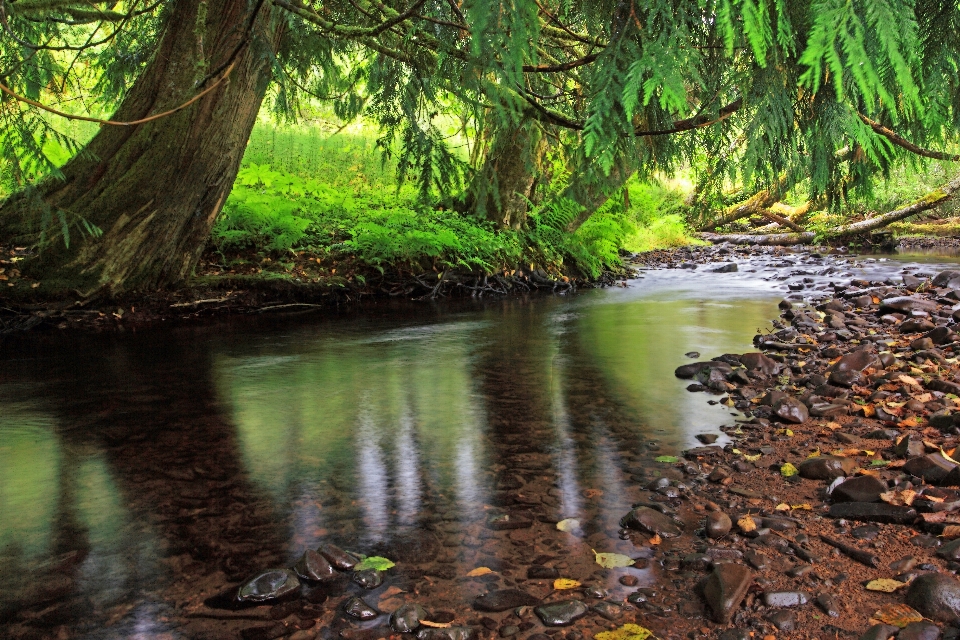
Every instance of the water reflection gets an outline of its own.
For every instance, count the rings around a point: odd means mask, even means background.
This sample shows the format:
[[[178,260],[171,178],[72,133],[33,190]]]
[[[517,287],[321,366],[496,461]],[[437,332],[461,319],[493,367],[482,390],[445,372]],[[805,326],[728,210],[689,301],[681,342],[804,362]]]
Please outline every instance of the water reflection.
[[[76,344],[55,339],[6,352],[18,375],[0,379],[0,624],[12,629],[65,627],[78,636],[166,634],[164,606],[199,607],[204,597],[257,569],[292,562],[303,549],[325,540],[427,566],[426,573],[447,581],[480,566],[529,564],[534,557],[570,557],[568,573],[595,571],[590,550],[629,551],[617,537],[617,524],[651,470],[645,443],[657,439],[665,451],[691,443],[693,434],[730,420],[725,407],[710,407],[671,374],[685,351],[698,350],[706,357],[748,349],[754,331],[774,315],[778,294],[733,280],[704,294],[675,273],[623,292],[595,292],[567,299],[507,300],[464,308],[424,309],[396,318],[238,322],[207,329],[152,331],[136,336],[84,337]],[[484,525],[489,516],[504,513],[534,521],[530,528],[496,534]],[[559,537],[553,523],[572,516],[584,522],[584,538]],[[470,598],[483,584],[451,580],[445,588],[449,597]],[[39,615],[52,602],[65,604],[56,616]]]

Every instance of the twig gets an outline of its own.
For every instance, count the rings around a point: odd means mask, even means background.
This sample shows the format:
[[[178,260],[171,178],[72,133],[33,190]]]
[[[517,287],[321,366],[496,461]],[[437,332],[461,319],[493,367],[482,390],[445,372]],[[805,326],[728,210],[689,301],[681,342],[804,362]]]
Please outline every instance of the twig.
[[[823,542],[837,549],[849,557],[869,567],[878,567],[880,563],[878,556],[862,550],[854,548],[821,534],[820,537]]]
[[[304,308],[320,308],[326,306],[320,304],[298,303],[289,303],[287,304],[275,305],[261,308],[256,311],[258,312],[271,311],[280,309],[297,307]]]
[[[176,303],[170,305],[171,308],[175,308],[195,306],[203,304],[225,302],[233,298],[232,294],[222,298],[210,299],[203,299],[190,302]]]

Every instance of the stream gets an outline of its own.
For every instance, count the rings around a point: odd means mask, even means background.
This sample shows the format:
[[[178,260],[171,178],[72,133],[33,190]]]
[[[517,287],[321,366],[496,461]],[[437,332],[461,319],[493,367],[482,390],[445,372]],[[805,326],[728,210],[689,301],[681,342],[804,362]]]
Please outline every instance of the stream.
[[[696,351],[702,359],[752,350],[753,335],[769,328],[783,297],[814,299],[830,291],[829,282],[935,272],[960,258],[926,253],[855,258],[779,252],[741,260],[736,273],[713,273],[711,268],[648,270],[627,286],[559,296],[374,305],[337,313],[231,318],[211,324],[102,334],[32,334],[0,342],[0,636],[14,638],[231,638],[250,626],[275,624],[276,612],[265,607],[235,611],[207,606],[204,602],[264,569],[293,565],[305,550],[327,543],[397,562],[375,590],[344,583],[312,600],[316,615],[299,637],[336,637],[341,631],[385,625],[385,617],[363,624],[346,618],[336,606],[344,595],[361,595],[372,607],[388,612],[414,597],[435,617],[459,625],[486,624],[469,603],[484,591],[529,583],[528,567],[548,565],[564,576],[597,586],[619,603],[633,590],[596,564],[590,550],[637,555],[635,546],[618,536],[619,522],[654,467],[653,457],[699,445],[696,436],[732,423],[738,414],[706,394],[688,392],[672,371]],[[639,562],[631,570],[639,587],[670,589],[656,564]],[[527,524],[515,530],[490,526],[505,513]],[[564,518],[580,521],[576,535],[555,530]],[[514,635],[522,639],[544,628],[527,627]],[[648,612],[663,617],[685,613],[680,609]]]

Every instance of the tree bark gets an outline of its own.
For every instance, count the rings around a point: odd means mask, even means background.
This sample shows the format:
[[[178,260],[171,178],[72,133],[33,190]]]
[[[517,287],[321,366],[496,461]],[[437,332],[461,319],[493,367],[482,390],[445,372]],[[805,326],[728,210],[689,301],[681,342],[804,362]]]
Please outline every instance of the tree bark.
[[[940,189],[929,194],[923,198],[894,211],[860,221],[835,227],[826,231],[823,235],[828,238],[836,238],[874,231],[895,222],[931,209],[951,199],[960,188],[960,174],[959,174]],[[817,235],[814,232],[767,234],[720,234],[704,233],[700,236],[713,243],[728,242],[735,244],[778,245],[808,244],[814,242]]]
[[[72,229],[69,246],[58,238],[43,247],[39,258],[24,267],[55,289],[76,289],[84,295],[119,295],[130,291],[160,289],[179,283],[192,273],[236,176],[244,150],[272,74],[272,61],[283,30],[271,15],[270,2],[242,0],[176,0],[154,56],[122,102],[112,121],[133,121],[177,107],[192,98],[231,68],[228,79],[181,112],[138,126],[104,126],[83,151],[63,166],[64,180],[49,179],[14,196],[0,207],[0,217],[8,236],[11,228],[36,232],[44,218],[56,221],[50,228],[60,229],[59,216],[64,216]],[[104,234],[98,239],[78,233],[83,220],[99,227]]]
[[[501,228],[519,229],[525,224],[529,209],[529,204],[533,197],[545,144],[539,128],[534,121],[526,120],[517,125],[498,130],[473,185],[471,197],[473,210],[494,222]]]

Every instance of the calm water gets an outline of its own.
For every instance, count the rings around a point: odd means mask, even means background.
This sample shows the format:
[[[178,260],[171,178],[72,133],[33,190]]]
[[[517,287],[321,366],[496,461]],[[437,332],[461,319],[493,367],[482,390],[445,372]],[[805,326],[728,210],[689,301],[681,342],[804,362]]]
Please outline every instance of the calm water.
[[[258,570],[293,562],[305,548],[327,541],[427,568],[449,598],[472,597],[475,586],[451,578],[497,562],[520,563],[538,553],[579,555],[581,545],[607,551],[626,550],[616,536],[617,520],[627,511],[652,455],[697,444],[693,436],[732,422],[730,410],[689,392],[671,373],[690,350],[709,356],[751,350],[751,337],[774,318],[786,288],[781,273],[741,265],[741,273],[651,272],[628,287],[557,297],[371,309],[355,315],[241,319],[210,326],[109,335],[41,336],[0,345],[0,637],[6,628],[14,637],[189,637],[183,616],[200,608],[203,598]],[[475,535],[489,514],[520,509],[545,524],[572,517],[584,523],[585,539]],[[867,271],[899,272],[899,263],[867,264]],[[431,573],[434,561],[449,568]]]

